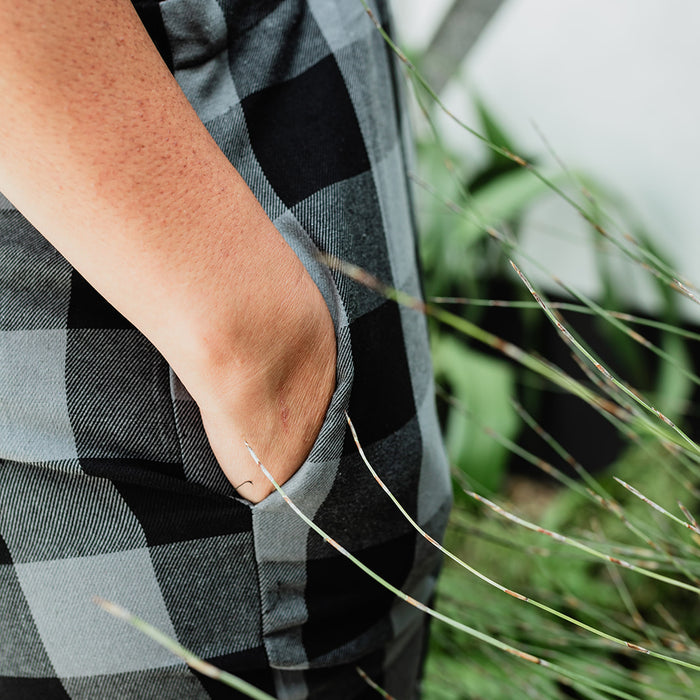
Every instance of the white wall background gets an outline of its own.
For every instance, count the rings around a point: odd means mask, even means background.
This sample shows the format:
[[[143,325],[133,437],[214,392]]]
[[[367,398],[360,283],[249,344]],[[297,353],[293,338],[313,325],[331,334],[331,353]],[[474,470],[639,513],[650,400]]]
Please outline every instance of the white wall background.
[[[469,95],[472,90],[482,97],[525,154],[546,157],[546,149],[533,121],[568,167],[588,172],[612,193],[629,203],[633,217],[648,230],[681,274],[700,285],[700,79],[700,1],[691,0],[508,0],[500,9],[466,59],[458,75],[446,88],[443,95],[453,110],[474,124]],[[595,293],[596,286],[589,234],[577,215],[556,200],[537,205],[527,219],[525,246],[549,267],[587,293]],[[419,48],[427,44],[451,0],[394,0],[399,35],[406,46]],[[622,273],[631,298],[652,306],[654,295],[643,274]],[[449,139],[470,159],[480,158],[480,147],[471,137],[453,128]],[[687,303],[687,313],[700,320],[700,307]]]

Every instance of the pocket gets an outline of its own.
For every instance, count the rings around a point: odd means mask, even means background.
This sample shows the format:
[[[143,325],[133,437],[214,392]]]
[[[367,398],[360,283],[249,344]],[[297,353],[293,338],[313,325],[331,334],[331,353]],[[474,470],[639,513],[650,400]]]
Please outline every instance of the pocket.
[[[336,342],[336,385],[319,431],[308,455],[300,467],[282,486],[286,494],[304,511],[304,504],[314,510],[314,504],[322,502],[333,484],[333,477],[342,453],[347,424],[345,415],[348,407],[353,380],[353,364],[349,325],[343,302],[330,270],[319,260],[319,250],[299,222],[288,212],[274,221],[275,226],[300,260],[323,297],[332,319]],[[251,507],[260,511],[277,507],[283,500],[279,493],[275,492]]]
[[[296,498],[310,491],[325,494],[332,485],[332,478],[324,488],[330,472],[336,471],[330,466],[340,460],[346,427],[345,412],[348,406],[353,377],[353,365],[348,321],[339,291],[328,268],[319,259],[319,251],[306,231],[289,212],[273,222],[276,227],[302,264],[323,297],[332,320],[336,343],[336,385],[322,423],[307,457],[294,474],[285,481],[284,489]],[[197,405],[174,372],[170,368],[170,395],[184,472],[187,480],[229,497],[239,496],[224,474],[210,446]],[[241,501],[252,507],[266,508],[270,502],[284,502],[278,493],[274,492],[257,504]]]

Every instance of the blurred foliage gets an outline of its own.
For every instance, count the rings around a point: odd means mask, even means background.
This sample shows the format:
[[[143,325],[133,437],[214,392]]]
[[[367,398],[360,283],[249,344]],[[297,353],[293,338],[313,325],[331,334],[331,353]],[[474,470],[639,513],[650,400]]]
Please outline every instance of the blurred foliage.
[[[475,351],[452,335],[435,333],[432,339],[433,360],[438,380],[450,387],[452,395],[460,401],[461,406],[468,407],[479,415],[480,420],[505,436],[512,437],[518,431],[519,421],[509,401],[515,390],[515,369],[508,363]],[[506,448],[496,443],[459,408],[451,408],[447,416],[444,432],[447,450],[453,464],[471,476],[473,480],[490,492],[499,488],[506,466],[508,454]]]
[[[457,506],[448,533],[448,546],[471,565],[505,585],[597,627],[648,648],[659,647],[678,657],[699,661],[700,618],[697,595],[602,562],[543,535],[526,531],[492,513]],[[492,588],[448,562],[439,583],[439,610],[528,652],[559,662],[639,698],[697,698],[697,673],[687,672],[585,633]],[[700,575],[700,537],[655,513],[651,508],[611,479],[612,473],[635,485],[671,509],[677,499],[693,510],[698,499],[669,474],[669,457],[651,442],[629,450],[599,481],[618,501],[628,521],[640,523],[658,549],[634,536],[619,517],[569,489],[561,489],[532,519],[553,531],[568,534],[620,559],[630,560],[682,580],[690,580],[672,564],[676,557],[694,578]],[[532,664],[498,652],[443,625],[434,623],[425,681],[425,698],[467,698],[502,699],[518,697],[587,697],[584,687],[574,689]],[[511,512],[520,512],[529,504],[517,502],[516,491],[505,505]]]
[[[695,513],[698,503],[696,459],[663,446],[637,422],[622,426],[627,445],[606,469],[595,474],[597,498],[583,488],[552,488],[552,480],[532,467],[524,483],[535,482],[534,490],[509,477],[510,452],[503,439],[520,441],[529,433],[510,402],[516,396],[531,408],[548,431],[546,410],[548,387],[503,357],[430,322],[436,382],[450,398],[439,403],[449,457],[458,476],[481,494],[491,495],[510,512],[585,543],[608,556],[626,560],[681,581],[700,583],[700,537],[652,508],[613,479],[619,477],[679,516],[678,501]],[[558,677],[540,666],[496,650],[435,621],[424,686],[426,700],[591,697],[698,698],[698,675],[594,636],[490,587],[448,561],[439,586],[438,609],[526,652],[554,661],[590,679],[590,685]],[[459,487],[446,545],[472,566],[506,586],[623,639],[700,664],[700,619],[697,594],[637,574],[514,524],[464,496]],[[516,302],[533,300],[506,264],[517,245],[521,222],[528,208],[551,188],[504,155],[492,154],[482,168],[470,173],[432,131],[419,144],[419,210],[426,297],[507,298]],[[640,340],[620,332],[609,315],[602,313],[593,316],[591,343],[604,351],[621,378],[643,388],[645,395],[675,421],[686,423],[694,392],[692,355],[685,339],[669,331],[651,333],[665,357],[655,359]],[[617,269],[610,264],[610,248],[591,225],[601,292],[598,302],[606,309],[626,310]],[[556,184],[578,180],[590,195],[585,202],[593,220],[607,223],[606,208],[624,212],[624,207],[581,174],[568,172],[548,176]],[[538,309],[517,310],[518,337],[528,351],[547,356],[542,340],[550,324]],[[483,134],[512,153],[520,153],[484,105],[476,101]],[[662,319],[679,324],[677,296],[666,283],[656,282]],[[559,415],[595,449],[600,436],[591,419]],[[570,460],[533,436],[542,456],[569,474]],[[489,306],[453,306],[475,324],[485,321]],[[636,240],[662,265],[668,264],[630,217]],[[490,228],[504,232],[505,244],[487,233]],[[589,348],[587,334],[580,341]]]
[[[488,298],[494,287],[494,281],[510,279],[509,268],[502,244],[489,235],[488,229],[507,229],[508,235],[516,239],[522,214],[538,199],[549,192],[547,185],[502,155],[489,151],[485,166],[467,175],[460,174],[459,159],[431,134],[418,146],[420,179],[430,185],[418,194],[425,292],[428,297],[453,297]],[[485,355],[482,350],[471,350],[467,339],[434,324],[431,331],[435,377],[463,407],[508,438],[515,438],[519,429],[519,420],[509,404],[514,394],[517,370],[503,358]],[[473,424],[460,408],[446,407],[444,421],[447,447],[451,461],[489,491],[497,490],[503,482],[507,460],[506,450],[497,446]],[[515,147],[483,102],[475,100],[483,131],[492,141],[512,152]],[[484,315],[484,309],[466,306],[461,309],[467,319],[478,324]],[[541,314],[524,312],[521,318],[532,327],[542,324]],[[512,289],[519,299],[529,298],[521,284]]]

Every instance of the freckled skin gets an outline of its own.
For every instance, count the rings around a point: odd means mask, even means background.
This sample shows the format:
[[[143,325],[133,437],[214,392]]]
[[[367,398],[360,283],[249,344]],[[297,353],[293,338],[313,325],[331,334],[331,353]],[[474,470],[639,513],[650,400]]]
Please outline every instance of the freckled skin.
[[[316,286],[232,165],[220,151],[178,87],[141,24],[129,0],[102,0],[98,3],[76,3],[65,0],[36,0],[30,3],[0,0],[0,190],[105,298],[138,327],[167,359],[199,405],[210,442],[224,472],[244,497],[257,502],[272,490],[248,454],[242,442],[246,438],[281,484],[301,465],[319,429],[335,384],[335,336],[330,315]]]

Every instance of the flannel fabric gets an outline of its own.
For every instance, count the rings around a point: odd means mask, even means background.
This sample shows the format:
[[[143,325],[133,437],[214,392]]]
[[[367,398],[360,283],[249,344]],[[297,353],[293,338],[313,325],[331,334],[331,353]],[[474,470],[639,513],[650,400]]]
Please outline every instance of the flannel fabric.
[[[0,200],[0,696],[4,699],[191,699],[239,697],[237,693],[188,669],[182,662],[90,602],[95,594],[122,604],[203,657],[283,699],[376,697],[355,672],[356,664],[400,700],[415,697],[426,618],[384,590],[311,531],[276,493],[254,506],[236,497],[210,452],[196,405],[149,341],[100,297],[6,200]],[[338,353],[337,388],[311,455],[285,488],[297,505],[341,544],[391,582],[425,603],[430,599],[439,562],[436,551],[412,530],[364,468],[344,421],[347,408],[371,462],[411,515],[434,537],[442,536],[450,500],[449,481],[436,418],[425,320],[419,313],[396,305],[318,263],[315,253],[320,249],[357,264],[396,287],[420,296],[406,169],[406,128],[398,108],[398,86],[390,53],[357,0],[133,0],[139,15],[189,100],[225,154],[239,170],[322,291],[335,323]],[[376,18],[387,24],[386,7],[373,3]]]

